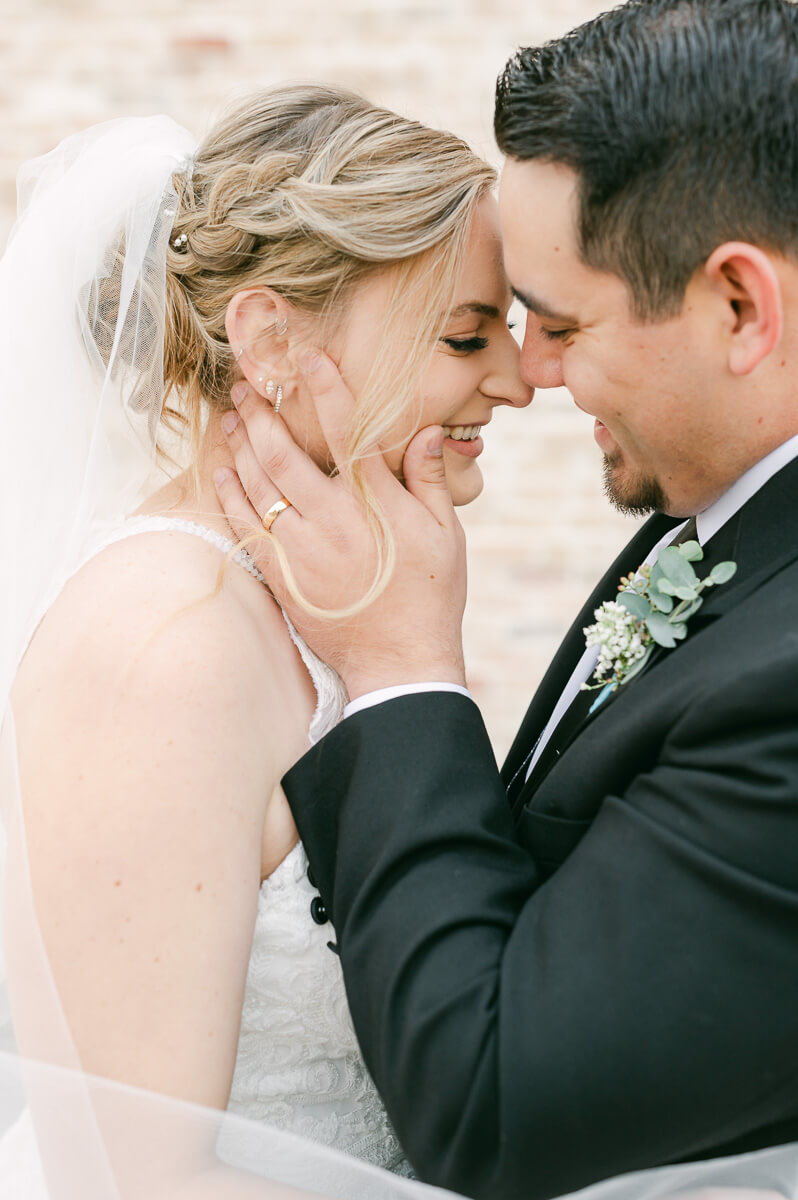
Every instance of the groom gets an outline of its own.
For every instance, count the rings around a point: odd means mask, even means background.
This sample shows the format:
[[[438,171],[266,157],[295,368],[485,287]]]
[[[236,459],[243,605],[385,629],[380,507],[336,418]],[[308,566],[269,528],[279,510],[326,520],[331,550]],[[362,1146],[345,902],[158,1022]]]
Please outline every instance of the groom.
[[[522,369],[530,386],[567,386],[578,406],[594,416],[611,498],[627,511],[654,512],[585,602],[534,698],[500,774],[478,710],[463,688],[459,633],[464,575],[462,539],[443,484],[439,430],[420,433],[406,454],[407,491],[382,486],[381,496],[396,533],[399,563],[389,590],[342,635],[288,608],[319,654],[339,667],[355,700],[349,716],[290,772],[283,783],[340,951],[353,1017],[365,1057],[408,1155],[423,1179],[490,1200],[542,1200],[614,1174],[681,1160],[726,1155],[798,1139],[798,341],[798,9],[784,0],[634,0],[553,44],[519,53],[499,80],[495,131],[507,160],[500,197],[509,278],[528,315]],[[702,544],[701,579],[724,559],[737,562],[735,578],[708,590],[683,639],[655,648],[643,670],[593,708],[597,692],[579,691],[597,664],[582,635],[598,606],[617,598],[619,580],[685,539]],[[274,527],[299,578],[330,594],[369,550],[369,530],[340,479],[316,502],[304,458],[272,415],[241,404],[264,473],[259,512],[285,492],[296,508]],[[328,358],[310,355],[304,367],[325,419],[346,409],[346,391]],[[233,477],[219,491],[233,525],[243,529],[244,495]],[[279,592],[279,566],[264,552],[261,565]]]

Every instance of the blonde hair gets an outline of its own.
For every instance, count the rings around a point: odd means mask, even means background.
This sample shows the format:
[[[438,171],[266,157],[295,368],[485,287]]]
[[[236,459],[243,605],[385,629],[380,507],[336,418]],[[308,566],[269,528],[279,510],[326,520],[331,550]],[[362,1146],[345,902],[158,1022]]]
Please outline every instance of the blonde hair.
[[[237,291],[266,285],[302,311],[320,317],[327,333],[339,322],[352,289],[373,274],[390,269],[392,283],[388,308],[391,324],[411,331],[410,345],[383,332],[368,380],[357,399],[348,435],[348,461],[344,468],[369,517],[378,551],[377,573],[365,597],[346,616],[370,603],[387,583],[394,565],[393,540],[380,507],[363,479],[362,460],[385,441],[415,395],[452,303],[458,268],[475,207],[496,181],[495,172],[460,139],[377,107],[356,94],[335,86],[289,85],[262,91],[240,103],[215,126],[198,150],[192,172],[173,177],[179,204],[167,257],[167,303],[164,367],[167,395],[177,393],[179,404],[165,403],[164,420],[186,423],[197,451],[207,405],[217,411],[230,408],[229,390],[239,374],[224,328],[228,305]],[[346,614],[318,608],[301,595],[277,539],[271,539],[280,557],[289,591],[307,611],[326,617]]]

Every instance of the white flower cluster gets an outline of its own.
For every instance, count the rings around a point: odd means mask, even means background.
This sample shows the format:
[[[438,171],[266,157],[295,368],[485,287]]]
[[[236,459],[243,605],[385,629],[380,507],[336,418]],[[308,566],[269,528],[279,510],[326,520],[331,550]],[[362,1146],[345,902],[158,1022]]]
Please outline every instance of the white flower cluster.
[[[624,675],[645,654],[646,648],[651,639],[643,623],[637,620],[628,609],[614,601],[608,601],[595,611],[596,623],[584,629],[587,647],[599,646],[600,650],[595,676],[599,682]]]

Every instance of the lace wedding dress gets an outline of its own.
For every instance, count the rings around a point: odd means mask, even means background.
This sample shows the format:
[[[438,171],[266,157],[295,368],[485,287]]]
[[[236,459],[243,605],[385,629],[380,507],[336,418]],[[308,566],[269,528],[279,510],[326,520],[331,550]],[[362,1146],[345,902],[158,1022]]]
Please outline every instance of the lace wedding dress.
[[[261,886],[244,998],[238,1048],[228,1111],[335,1148],[407,1178],[414,1177],[361,1056],[349,1013],[333,929],[309,876],[307,856],[300,842]],[[28,1111],[0,1142],[0,1195],[6,1200],[43,1200],[47,1193],[38,1163],[31,1119]],[[316,742],[341,719],[347,695],[337,674],[316,657],[286,617],[287,628],[309,672],[318,697],[309,732],[310,741]],[[179,532],[199,536],[226,554],[234,549],[234,543],[206,527],[177,518],[147,517],[131,519],[93,550],[92,556],[117,540],[142,532]],[[247,1143],[233,1123],[221,1129],[217,1150],[220,1158],[232,1165],[248,1167]],[[265,580],[246,551],[239,551],[232,560],[265,584]]]

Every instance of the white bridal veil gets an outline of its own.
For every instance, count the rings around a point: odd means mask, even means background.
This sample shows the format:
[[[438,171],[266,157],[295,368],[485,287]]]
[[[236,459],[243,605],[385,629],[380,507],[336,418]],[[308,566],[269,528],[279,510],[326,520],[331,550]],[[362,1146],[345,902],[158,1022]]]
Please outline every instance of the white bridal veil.
[[[397,1177],[262,1124],[91,1076],[82,1071],[36,915],[36,874],[29,860],[10,694],[16,671],[37,625],[62,588],[112,526],[137,507],[163,478],[156,465],[155,442],[163,404],[163,349],[166,253],[177,203],[171,176],[191,167],[192,136],[165,117],[110,122],[68,139],[50,154],[24,165],[19,178],[19,216],[0,266],[0,807],[0,1200],[280,1200],[313,1194],[343,1200],[424,1200],[444,1193]],[[792,1146],[740,1158],[626,1176],[588,1190],[593,1200],[631,1200],[692,1193],[702,1187],[760,1189],[798,1200],[798,1154]],[[753,1198],[755,1192],[733,1192],[728,1200]]]

